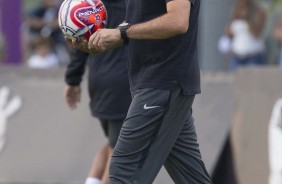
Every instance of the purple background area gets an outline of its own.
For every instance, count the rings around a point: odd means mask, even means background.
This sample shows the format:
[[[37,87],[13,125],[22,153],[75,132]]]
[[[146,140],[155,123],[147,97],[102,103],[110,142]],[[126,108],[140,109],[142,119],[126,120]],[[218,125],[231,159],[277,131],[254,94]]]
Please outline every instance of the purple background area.
[[[22,61],[21,37],[20,30],[21,25],[22,9],[22,0],[0,0],[0,17],[1,21],[0,22],[1,26],[0,27],[5,41],[4,54],[3,62],[7,64],[20,64]]]

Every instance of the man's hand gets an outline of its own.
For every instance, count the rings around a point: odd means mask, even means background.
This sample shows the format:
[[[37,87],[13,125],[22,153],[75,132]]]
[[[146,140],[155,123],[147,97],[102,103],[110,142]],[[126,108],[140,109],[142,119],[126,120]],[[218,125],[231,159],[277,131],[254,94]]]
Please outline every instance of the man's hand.
[[[69,44],[73,46],[75,48],[81,51],[91,54],[96,54],[101,53],[95,49],[89,49],[88,44],[89,43],[85,40],[80,41],[82,42],[77,42],[76,40],[72,40],[66,37],[65,38]]]
[[[80,102],[81,96],[81,91],[80,86],[72,86],[66,85],[64,92],[64,97],[67,104],[71,110],[75,109],[77,107],[77,103]]]
[[[95,32],[95,33],[91,35],[88,45],[89,49],[94,49],[101,52],[104,52],[110,49],[112,49],[118,47],[122,45],[123,41],[121,37],[120,32],[118,29],[100,29]]]

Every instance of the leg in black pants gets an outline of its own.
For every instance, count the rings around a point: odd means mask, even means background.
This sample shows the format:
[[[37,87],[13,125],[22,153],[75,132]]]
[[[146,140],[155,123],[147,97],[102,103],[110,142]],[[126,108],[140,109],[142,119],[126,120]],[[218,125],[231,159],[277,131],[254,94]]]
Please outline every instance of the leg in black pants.
[[[110,167],[110,184],[152,184],[161,167],[164,163],[167,170],[175,183],[182,184],[210,184],[211,182],[201,158],[193,121],[191,107],[195,96],[185,96],[181,94],[181,89],[178,88],[173,91],[156,89],[143,89],[139,90],[135,93],[126,119],[121,130],[118,141],[114,149]]]

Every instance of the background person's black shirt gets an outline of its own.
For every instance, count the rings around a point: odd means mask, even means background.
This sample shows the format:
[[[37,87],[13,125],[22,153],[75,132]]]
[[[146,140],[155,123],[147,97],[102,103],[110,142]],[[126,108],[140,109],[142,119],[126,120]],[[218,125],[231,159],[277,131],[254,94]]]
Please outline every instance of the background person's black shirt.
[[[112,120],[125,119],[131,100],[131,96],[129,88],[128,74],[127,69],[125,53],[125,48],[121,47],[102,54],[94,55],[89,55],[78,50],[72,55],[71,62],[68,67],[65,78],[67,85],[75,86],[80,84],[83,76],[87,59],[88,59],[89,72],[88,81],[90,100],[90,106],[92,115],[101,119]],[[108,11],[108,19],[107,28],[116,28],[120,23],[124,21],[125,13],[125,9],[124,0],[116,0],[113,2],[110,0],[102,0]]]
[[[148,88],[171,89],[175,86],[175,83],[179,83],[183,89],[184,94],[195,94],[200,93],[200,77],[198,56],[197,43],[198,20],[200,5],[200,0],[190,0],[192,5],[190,14],[189,29],[185,34],[176,36],[168,39],[158,40],[135,40],[131,39],[127,45],[129,73],[131,88],[133,91],[140,88]],[[126,21],[132,25],[150,20],[158,17],[166,13],[166,3],[171,0],[126,0]]]

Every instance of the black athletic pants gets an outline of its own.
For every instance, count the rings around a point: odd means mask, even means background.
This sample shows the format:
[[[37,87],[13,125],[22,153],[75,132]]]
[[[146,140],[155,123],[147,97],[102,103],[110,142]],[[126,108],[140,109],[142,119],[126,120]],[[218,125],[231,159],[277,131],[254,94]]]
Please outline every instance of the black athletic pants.
[[[154,89],[140,89],[135,92],[127,116],[123,125],[116,145],[113,151],[110,167],[110,184],[152,184],[163,164],[175,183],[180,184],[208,184],[212,183],[202,160],[197,141],[191,107],[194,99],[194,95],[190,96],[182,95],[180,86],[172,91],[168,90]]]

